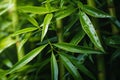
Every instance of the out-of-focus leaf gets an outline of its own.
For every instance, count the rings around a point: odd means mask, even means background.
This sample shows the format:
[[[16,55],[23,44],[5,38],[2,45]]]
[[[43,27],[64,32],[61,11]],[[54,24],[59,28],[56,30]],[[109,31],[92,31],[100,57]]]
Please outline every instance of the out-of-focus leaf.
[[[101,52],[93,49],[84,47],[76,46],[72,44],[68,43],[55,43],[57,44],[52,44],[55,46],[59,48],[67,51],[76,53],[80,53],[93,54],[101,54]]]
[[[81,63],[78,59],[73,56],[67,55],[69,54],[64,54],[65,57],[69,58],[70,61],[83,73],[89,77],[93,80],[96,80],[92,73]]]
[[[69,24],[65,26],[64,33],[64,34],[68,32],[75,23],[75,21],[76,23],[78,19],[79,19],[77,15],[73,15],[75,16],[70,17],[69,22]]]
[[[68,58],[61,54],[59,54],[62,61],[65,67],[73,77],[75,80],[83,80],[79,73],[77,69],[71,62]]]
[[[113,64],[115,60],[120,57],[120,49],[117,49],[112,55],[110,60]]]
[[[1,40],[0,41],[0,53],[5,49],[16,43],[16,39],[13,39],[9,36]]]
[[[111,23],[112,23],[117,27],[120,29],[120,21],[113,17],[112,17],[108,19],[112,20],[111,21]]]
[[[45,17],[43,24],[42,34],[41,38],[41,42],[42,41],[46,34],[48,30],[48,27],[52,19],[53,15],[54,14],[47,14]]]
[[[25,33],[37,30],[39,28],[33,27],[29,27],[31,28],[27,28],[19,30],[12,34],[11,36],[15,36]]]
[[[114,35],[116,36],[112,36],[108,38],[107,38],[106,42],[110,45],[118,45],[116,44],[120,45],[120,36]]]
[[[6,12],[15,5],[11,4],[9,4],[7,8],[6,8],[2,11],[0,12],[0,16],[4,14]]]
[[[58,80],[58,67],[56,59],[54,54],[52,52],[51,61],[51,68],[52,76],[52,80]]]
[[[23,55],[24,57],[24,52],[23,47],[24,45],[27,41],[31,35],[31,33],[27,33],[22,40],[17,42],[17,50],[18,56],[18,60],[22,59]]]
[[[119,35],[115,35],[115,36],[108,37],[105,42],[106,42],[107,45],[112,47],[119,48],[120,48],[120,36]]]
[[[29,22],[31,22],[34,26],[39,27],[39,25],[37,21],[31,16],[25,15],[27,18]]]
[[[38,47],[33,50],[27,54],[19,61],[10,69],[8,71],[6,74],[9,74],[14,72],[19,69],[25,65],[29,62],[41,52],[47,45],[43,45],[43,46]]]
[[[72,39],[70,42],[71,43],[75,45],[76,45],[84,38],[85,34],[85,33],[82,29],[78,32],[77,33]]]
[[[6,70],[0,69],[0,80],[7,80],[7,77],[5,76]]]
[[[6,59],[2,62],[8,67],[11,68],[13,66],[12,62],[8,59]]]
[[[43,7],[30,6],[21,6],[21,8],[20,6],[18,10],[23,11],[21,12],[27,13],[40,14],[45,14],[58,11],[58,9],[51,7],[49,11],[47,8]]]
[[[76,9],[72,8],[68,8],[70,9],[67,9],[60,11],[55,14],[55,16],[57,20],[62,19],[68,16],[73,13]]]
[[[89,37],[90,39],[99,50],[104,51],[99,38],[92,23],[87,15],[82,11],[80,11],[80,21],[83,29]]]
[[[87,5],[84,5],[84,8],[82,10],[86,12],[88,15],[98,18],[107,18],[111,17],[111,16],[101,10],[91,7]]]

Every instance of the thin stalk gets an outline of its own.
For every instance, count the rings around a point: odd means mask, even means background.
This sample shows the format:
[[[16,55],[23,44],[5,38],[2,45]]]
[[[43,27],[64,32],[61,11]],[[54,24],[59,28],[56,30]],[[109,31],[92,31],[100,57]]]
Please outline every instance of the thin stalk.
[[[105,68],[104,59],[104,55],[97,55],[96,58],[97,56],[97,60],[98,74],[98,80],[106,80],[105,73]],[[96,26],[99,26],[97,20],[98,19],[92,18],[91,19],[92,21],[95,26],[96,30],[97,33],[100,38],[100,34],[99,27]],[[92,7],[96,7],[95,1],[93,0],[87,0],[87,4]]]
[[[108,8],[109,12],[111,16],[116,17],[116,13],[114,5],[113,0],[107,0]],[[112,24],[111,23],[112,31],[113,34],[117,34],[119,32],[117,28],[115,27],[117,26],[115,26]]]
[[[12,24],[13,32],[15,32],[17,30],[18,26],[17,27],[18,23],[18,19],[17,8],[17,0],[9,0],[11,1],[11,5],[13,5],[13,6],[10,10],[10,15],[12,20]],[[24,53],[23,47],[20,52],[19,49],[18,51],[20,42],[19,40],[19,36],[16,36],[17,41],[16,45],[17,49],[17,53],[18,59],[19,60],[23,57]]]
[[[58,43],[64,42],[63,41],[63,32],[62,27],[63,29],[62,22],[61,20],[56,20],[57,33],[58,39]],[[64,80],[64,76],[65,72],[64,66],[61,59],[59,57],[59,62],[60,74],[60,80]]]

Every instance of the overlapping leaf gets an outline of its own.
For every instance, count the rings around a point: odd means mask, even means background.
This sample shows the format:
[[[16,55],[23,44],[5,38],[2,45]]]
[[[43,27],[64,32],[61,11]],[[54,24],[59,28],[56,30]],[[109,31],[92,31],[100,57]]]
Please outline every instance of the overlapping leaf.
[[[58,80],[58,67],[56,59],[54,54],[52,52],[51,61],[51,66],[52,76],[52,80]]]
[[[33,50],[27,54],[19,61],[10,69],[8,71],[6,74],[9,74],[14,72],[19,69],[25,65],[29,62],[41,52],[47,45],[43,45],[43,46],[38,47]]]
[[[93,80],[96,80],[92,73],[83,65],[85,64],[83,64],[78,60],[80,59],[78,59],[73,56],[67,55],[69,54],[64,54],[64,56],[68,58],[80,71],[89,77]]]
[[[62,61],[65,67],[73,77],[75,80],[83,80],[79,73],[77,69],[71,62],[68,58],[61,54],[59,54]]]
[[[60,49],[62,49],[66,51],[77,53],[81,53],[94,54],[101,54],[101,52],[93,49],[84,47],[76,46],[72,44],[68,43],[57,43],[53,45],[57,47]]]
[[[83,29],[89,37],[94,44],[98,49],[103,51],[103,47],[102,46],[99,38],[92,23],[87,15],[82,11],[80,11],[80,16],[79,14],[80,18],[80,21]]]
[[[22,6],[17,9],[23,12],[26,13],[41,14],[45,14],[53,12],[58,11],[58,9],[51,7],[49,11],[46,7],[42,7],[32,6]]]
[[[16,39],[11,38],[10,36],[9,36],[1,40],[0,41],[0,53],[5,49],[12,45],[16,43]]]
[[[62,19],[68,16],[73,13],[76,9],[72,8],[68,8],[70,9],[67,9],[57,12],[55,16],[57,20]]]
[[[48,30],[48,28],[53,16],[53,14],[47,14],[45,17],[43,24],[42,34],[41,38],[41,42],[42,41],[46,34]]]
[[[81,9],[86,12],[88,15],[98,18],[107,18],[111,17],[111,16],[101,10],[91,7],[87,5],[82,6],[85,7]]]

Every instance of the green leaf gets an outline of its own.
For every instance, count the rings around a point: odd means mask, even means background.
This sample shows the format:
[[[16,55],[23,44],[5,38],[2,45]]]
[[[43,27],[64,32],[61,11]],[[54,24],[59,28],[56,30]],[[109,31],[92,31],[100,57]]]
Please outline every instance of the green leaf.
[[[83,73],[89,77],[93,80],[96,80],[92,73],[78,60],[80,59],[78,59],[73,56],[67,55],[69,54],[64,54],[65,57],[69,58],[70,61]]]
[[[22,40],[17,43],[18,46],[17,47],[18,59],[19,61],[24,55],[24,51],[23,47],[24,45],[27,41],[31,35],[31,33],[27,33],[29,34],[26,34]]]
[[[52,44],[55,46],[61,49],[71,52],[77,53],[81,53],[94,54],[101,54],[101,52],[93,49],[84,47],[76,46],[72,44],[68,43],[58,43],[56,44]]]
[[[38,47],[33,50],[27,54],[19,61],[10,69],[8,71],[6,74],[8,74],[12,73],[21,68],[29,62],[41,52],[47,45],[43,45],[43,46]]]
[[[89,37],[96,47],[101,50],[104,51],[98,36],[92,23],[89,18],[84,12],[80,11],[80,21],[83,29]]]
[[[22,6],[17,9],[23,12],[26,13],[41,14],[45,14],[53,12],[58,11],[58,9],[51,7],[49,11],[47,8],[43,7],[31,6]]]
[[[75,45],[76,45],[84,38],[85,34],[85,32],[81,29],[80,31],[76,33],[76,34],[72,39],[70,42],[71,43]]]
[[[101,10],[91,7],[87,5],[84,5],[84,7],[85,8],[81,9],[89,15],[97,18],[107,18],[111,17],[111,16]]]
[[[9,36],[1,40],[0,41],[0,53],[5,49],[16,43],[16,39],[14,39]]]
[[[52,80],[58,80],[58,67],[56,59],[54,54],[52,52],[51,61],[51,68],[52,76]]]
[[[113,23],[120,31],[120,21],[114,17],[110,17],[112,18],[109,18],[112,24]]]
[[[75,80],[83,80],[75,66],[74,66],[68,58],[61,54],[59,54],[62,61],[65,67],[73,77]]]
[[[39,25],[37,21],[31,16],[25,15],[27,18],[29,22],[31,22],[34,26],[39,27]]]
[[[60,11],[55,14],[55,16],[57,20],[62,19],[72,14],[76,9],[72,8],[68,8],[70,9],[67,9]]]
[[[74,26],[73,25],[77,22],[78,18],[79,20],[78,15],[72,15],[70,18],[68,23],[70,24],[68,24],[64,27],[65,29],[64,30],[64,34],[68,32],[70,31],[68,30],[72,29],[70,28]]]
[[[10,36],[15,36],[25,33],[37,30],[39,28],[34,27],[31,27],[23,29],[17,31]]]
[[[53,15],[54,14],[47,14],[45,17],[43,24],[42,34],[41,38],[41,42],[43,40],[48,30],[48,27],[52,19]]]

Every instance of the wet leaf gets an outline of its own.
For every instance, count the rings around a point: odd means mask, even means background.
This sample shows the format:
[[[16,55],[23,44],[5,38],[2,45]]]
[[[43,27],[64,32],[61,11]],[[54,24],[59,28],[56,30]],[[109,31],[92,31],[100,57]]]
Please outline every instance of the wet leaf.
[[[90,39],[98,49],[104,51],[99,38],[92,23],[87,15],[82,11],[80,11],[80,21],[83,29],[89,37]]]
[[[101,10],[91,7],[87,5],[84,5],[84,7],[85,8],[81,9],[89,15],[97,18],[107,18],[111,17],[111,16]]]

